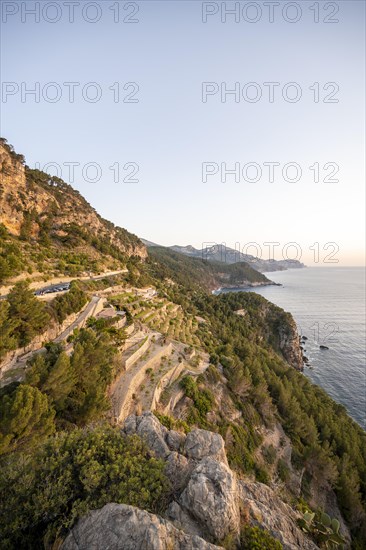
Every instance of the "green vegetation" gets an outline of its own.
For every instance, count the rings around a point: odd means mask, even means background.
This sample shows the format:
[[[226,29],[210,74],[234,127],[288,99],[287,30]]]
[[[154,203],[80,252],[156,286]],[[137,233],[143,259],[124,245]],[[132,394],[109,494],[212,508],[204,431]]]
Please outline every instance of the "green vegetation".
[[[106,395],[106,391],[114,376],[114,357],[117,351],[112,338],[105,331],[100,334],[91,329],[82,329],[74,341],[74,350],[70,358],[62,351],[62,347],[54,344],[48,346],[47,353],[36,355],[27,371],[26,381],[29,385],[37,387],[51,399],[57,413],[56,418],[60,425],[76,424],[81,426],[98,419],[108,410],[110,405]]]
[[[82,329],[74,341],[74,350],[70,358],[63,350],[61,344],[48,344],[46,352],[34,355],[27,370],[24,384],[14,383],[0,390],[0,455],[29,448],[36,442],[40,442],[57,429],[81,426],[100,419],[110,408],[107,390],[115,373],[115,361],[116,347],[110,335],[103,332],[99,334],[91,329]]]
[[[18,282],[13,288],[9,294],[7,300],[0,301],[0,328],[2,336],[0,343],[0,359],[8,351],[21,347],[27,346],[35,336],[43,332],[49,324],[50,319],[50,315],[45,305],[38,300],[29,289],[27,283],[23,282]]]
[[[227,264],[219,262],[213,262],[189,257],[179,253],[163,247],[153,247],[149,248],[150,262],[150,267],[154,276],[159,280],[170,279],[176,281],[177,283],[193,289],[198,287],[202,289],[213,289],[219,286],[232,285],[238,285],[257,282],[269,282],[265,276],[252,268],[244,262],[233,264]]]
[[[317,544],[324,548],[328,549],[343,548],[345,541],[343,537],[339,534],[340,524],[336,518],[331,519],[329,515],[323,512],[319,511],[316,513],[306,512],[303,517],[299,520],[299,524],[303,531],[312,535]]]
[[[79,311],[86,305],[87,301],[87,296],[83,290],[82,291],[78,283],[72,282],[69,292],[60,296],[57,296],[52,302],[51,306],[54,312],[54,315],[60,324],[71,314]]]
[[[36,298],[26,282],[22,281],[15,284],[8,296],[6,300],[0,300],[0,332],[1,336],[0,345],[0,359],[9,351],[19,348],[26,347],[35,337],[40,335],[49,327],[52,322],[62,323],[69,314],[79,312],[87,301],[87,295],[79,288],[77,283],[73,283],[69,292],[61,296],[56,297],[52,302],[48,303],[42,302]]]
[[[188,424],[192,424],[200,420],[200,421],[204,423],[205,416],[211,409],[214,401],[212,393],[207,389],[203,387],[199,388],[196,381],[192,377],[187,375],[183,379],[181,382],[181,385],[184,390],[186,395],[193,400],[194,406],[194,410],[192,410],[190,415],[187,419]]]
[[[62,432],[51,438],[32,454],[13,456],[11,460],[3,460],[0,469],[0,493],[3,495],[0,502],[0,528],[1,546],[4,550],[16,548],[38,549],[44,547],[51,547],[54,541],[60,541],[78,518],[89,510],[99,508],[109,502],[124,503],[141,507],[153,512],[159,512],[169,489],[167,480],[163,473],[163,462],[153,457],[138,436],[124,437],[118,430],[105,425],[92,428],[75,430],[70,433]]]
[[[23,271],[27,271],[29,267],[25,260],[20,247],[18,245],[15,239],[11,237],[3,224],[0,224],[0,284],[4,282],[8,278],[18,275]]]
[[[275,539],[266,531],[257,527],[251,527],[247,526],[241,531],[240,540],[240,550],[282,550],[283,546],[279,541]]]
[[[55,431],[54,419],[55,413],[47,397],[36,388],[26,385],[15,386],[8,386],[0,390],[0,455],[12,452],[16,449],[31,448]]]

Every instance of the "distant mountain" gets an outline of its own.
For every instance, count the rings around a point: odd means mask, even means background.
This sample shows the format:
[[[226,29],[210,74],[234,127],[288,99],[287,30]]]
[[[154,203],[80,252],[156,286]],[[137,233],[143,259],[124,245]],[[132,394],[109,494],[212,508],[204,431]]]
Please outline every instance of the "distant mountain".
[[[191,245],[183,246],[175,245],[167,248],[193,258],[198,258],[206,260],[232,264],[242,262],[248,264],[254,269],[262,273],[297,268],[305,268],[304,264],[296,260],[264,260],[251,255],[240,253],[238,251],[223,245],[214,245],[201,250],[195,248]],[[147,240],[141,239],[148,248],[156,246],[161,246]]]
[[[219,287],[231,288],[270,285],[273,284],[266,276],[254,269],[245,262],[241,262],[233,264],[227,264],[220,262],[203,260],[197,257],[191,257],[166,247],[159,247],[153,246],[149,248],[149,255],[151,259],[156,261],[154,275],[159,278],[164,279],[171,279],[179,284],[191,287],[199,286],[211,290],[217,289]]]

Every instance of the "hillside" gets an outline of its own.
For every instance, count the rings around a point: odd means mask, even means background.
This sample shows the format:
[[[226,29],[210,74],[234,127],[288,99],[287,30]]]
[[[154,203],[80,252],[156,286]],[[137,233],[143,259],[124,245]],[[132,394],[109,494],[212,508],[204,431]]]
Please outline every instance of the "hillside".
[[[12,147],[2,138],[0,144],[0,228],[0,283],[23,272],[34,272],[78,275],[89,271],[98,272],[107,269],[117,269],[131,256],[146,258],[147,254],[145,246],[136,236],[102,218],[78,192],[60,179],[27,167],[23,156],[15,153]]]
[[[157,261],[155,275],[164,278],[171,278],[182,284],[190,286],[198,286],[207,288],[213,290],[219,287],[243,287],[265,285],[273,284],[266,276],[260,273],[244,262],[233,264],[227,264],[220,262],[212,261],[208,262],[201,259],[188,257],[180,253],[164,247],[151,247],[148,249],[151,259]]]
[[[196,249],[191,245],[183,246],[175,245],[167,248],[173,251],[178,252],[192,258],[197,258],[209,261],[229,264],[245,262],[254,269],[262,273],[274,271],[280,271],[288,269],[292,269],[305,268],[304,264],[297,260],[286,259],[280,260],[266,260],[249,254],[245,254],[224,245],[217,244],[201,249]],[[141,239],[148,248],[160,246],[145,239]]]
[[[219,286],[246,286],[272,283],[245,262],[228,264],[191,257],[163,247],[151,247],[148,254],[138,238],[102,219],[78,193],[62,181],[28,169],[23,158],[2,142],[2,180],[0,242],[0,265],[3,280],[11,281],[19,274],[47,278],[52,274],[74,274],[124,265],[126,269],[96,278],[77,278],[56,296],[35,294],[26,279],[18,281],[0,301],[0,526],[1,549],[61,550],[133,550],[137,549],[168,550],[364,550],[366,537],[366,434],[342,407],[302,374],[304,356],[293,316],[253,292],[210,293]]]

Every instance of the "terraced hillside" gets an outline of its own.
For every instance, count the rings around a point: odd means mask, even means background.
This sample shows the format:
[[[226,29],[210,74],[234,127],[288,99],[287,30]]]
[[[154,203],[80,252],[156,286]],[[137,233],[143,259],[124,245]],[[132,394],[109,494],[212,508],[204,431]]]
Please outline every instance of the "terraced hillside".
[[[135,319],[139,320],[151,329],[156,331],[168,337],[173,340],[177,340],[190,346],[200,346],[200,338],[196,335],[200,325],[203,321],[190,314],[184,312],[181,306],[175,304],[164,298],[156,298],[147,300],[143,298],[136,299],[136,296],[130,293],[124,293],[115,296],[111,299],[112,303],[121,307],[127,307]]]

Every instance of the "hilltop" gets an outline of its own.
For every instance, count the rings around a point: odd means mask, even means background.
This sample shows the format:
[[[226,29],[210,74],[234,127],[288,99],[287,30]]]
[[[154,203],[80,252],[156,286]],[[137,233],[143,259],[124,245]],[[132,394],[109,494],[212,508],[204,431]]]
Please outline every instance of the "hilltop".
[[[0,221],[2,250],[0,252],[0,283],[10,276],[14,276],[26,272],[56,273],[70,275],[79,275],[90,271],[97,272],[107,269],[117,269],[133,256],[143,259],[147,257],[146,247],[136,236],[102,218],[88,202],[81,196],[79,192],[63,181],[38,170],[33,170],[26,166],[24,157],[14,152],[12,146],[8,145],[5,139],[0,140]]]

